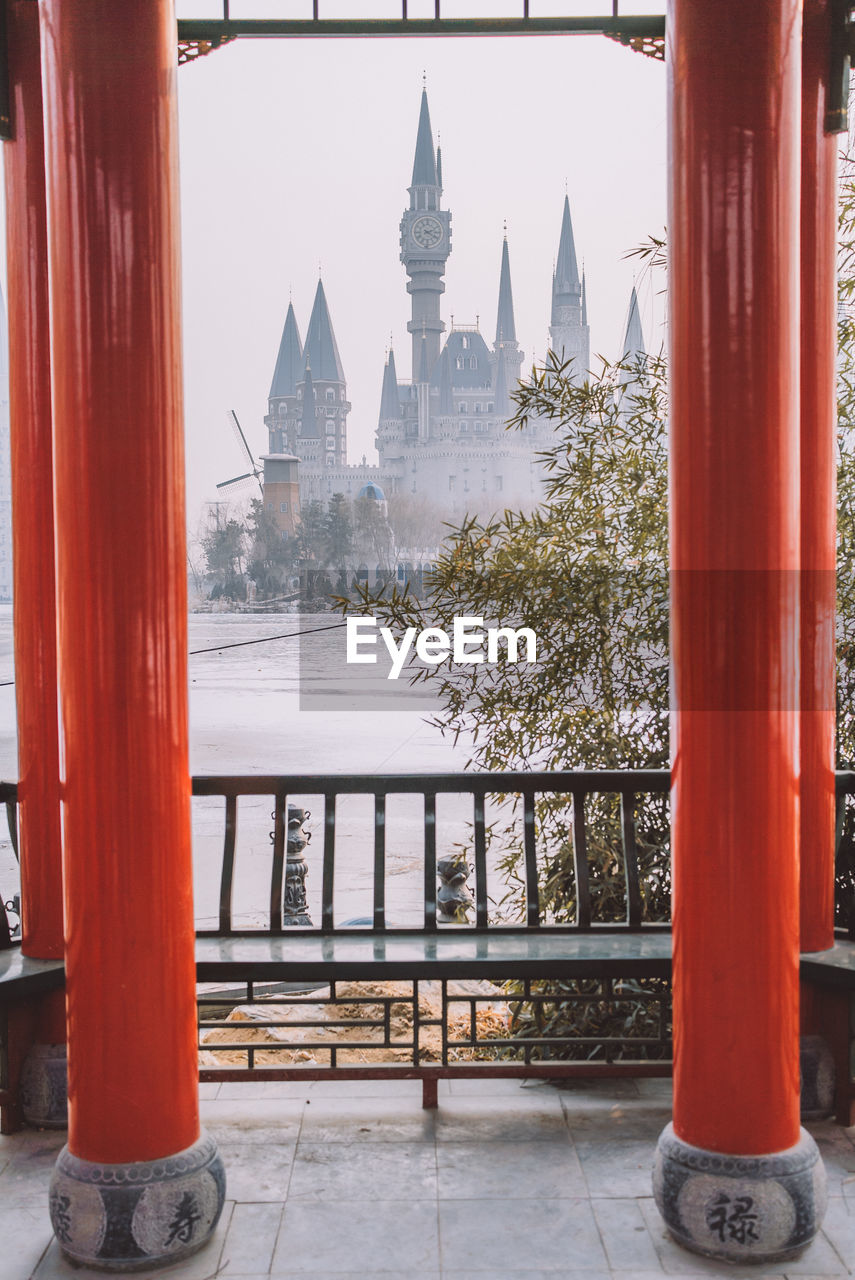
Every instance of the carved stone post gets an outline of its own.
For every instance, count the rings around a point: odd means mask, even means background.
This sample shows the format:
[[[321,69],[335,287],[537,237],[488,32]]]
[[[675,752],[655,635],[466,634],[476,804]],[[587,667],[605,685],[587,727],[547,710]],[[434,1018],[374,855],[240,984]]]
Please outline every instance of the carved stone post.
[[[283,900],[283,926],[313,926],[308,911],[305,886],[308,865],[303,853],[311,838],[311,832],[303,831],[303,824],[311,816],[311,812],[289,805],[284,895]]]
[[[437,864],[439,883],[437,902],[441,922],[467,923],[469,909],[475,904],[465,882],[472,869],[466,859],[465,854],[461,853],[440,860]]]

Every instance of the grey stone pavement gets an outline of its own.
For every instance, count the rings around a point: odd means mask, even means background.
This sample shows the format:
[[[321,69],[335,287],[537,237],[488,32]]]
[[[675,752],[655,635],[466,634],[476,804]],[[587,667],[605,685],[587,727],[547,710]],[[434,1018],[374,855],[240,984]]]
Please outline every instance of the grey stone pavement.
[[[437,1113],[423,1112],[418,1082],[245,1083],[201,1086],[203,1123],[217,1138],[227,1169],[227,1204],[215,1237],[200,1253],[171,1269],[133,1274],[191,1280],[221,1277],[340,1280],[379,1276],[386,1280],[638,1280],[704,1276],[825,1278],[855,1274],[855,1132],[824,1122],[811,1126],[828,1169],[830,1201],[822,1233],[798,1260],[772,1267],[740,1267],[709,1262],[687,1253],[670,1240],[658,1216],[649,1187],[655,1139],[670,1116],[670,1081],[582,1082],[569,1089],[510,1081],[442,1081]],[[63,1260],[50,1234],[46,1189],[62,1133],[27,1131],[0,1139],[0,1280],[83,1280],[105,1274],[73,1267]]]

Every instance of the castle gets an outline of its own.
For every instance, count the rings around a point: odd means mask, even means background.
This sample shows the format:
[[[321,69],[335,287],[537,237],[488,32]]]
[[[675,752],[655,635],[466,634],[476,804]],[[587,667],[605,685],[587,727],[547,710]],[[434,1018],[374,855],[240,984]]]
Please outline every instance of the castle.
[[[400,259],[406,270],[411,301],[411,381],[399,382],[392,350],[384,367],[377,437],[378,465],[347,463],[347,416],[350,410],[345,377],[322,282],[318,284],[304,344],[301,340],[293,305],[289,304],[268,398],[269,453],[265,459],[265,499],[284,534],[294,532],[301,504],[339,492],[354,498],[369,485],[385,494],[423,494],[452,516],[477,508],[530,507],[541,498],[541,466],[536,455],[544,446],[548,425],[533,422],[524,430],[509,432],[504,427],[513,410],[509,394],[518,382],[525,355],[517,342],[507,234],[502,245],[495,338],[490,349],[478,325],[453,324],[444,342],[440,304],[451,243],[451,212],[442,208],[442,157],[433,140],[426,90],[422,92],[408,207],[400,222]],[[572,359],[574,376],[582,380],[590,367],[590,346],[585,279],[578,269],[569,202],[565,196],[552,288],[550,347],[564,359]],[[634,290],[623,356],[645,350]]]

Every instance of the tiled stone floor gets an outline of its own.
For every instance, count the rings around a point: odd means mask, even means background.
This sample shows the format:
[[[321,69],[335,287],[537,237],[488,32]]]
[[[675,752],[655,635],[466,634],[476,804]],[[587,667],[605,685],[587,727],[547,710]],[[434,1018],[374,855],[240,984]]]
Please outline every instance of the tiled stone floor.
[[[558,1280],[652,1280],[666,1276],[795,1277],[805,1280],[855,1275],[855,1133],[826,1122],[812,1126],[826,1162],[831,1198],[822,1233],[799,1260],[775,1267],[742,1268],[706,1262],[683,1251],[667,1236],[650,1195],[650,1172],[655,1141],[670,1116],[670,1085],[664,1081],[596,1082],[564,1090],[509,1081],[457,1081],[441,1085],[438,1112],[423,1113],[419,1086],[408,1082],[201,1086],[203,1123],[216,1135],[227,1167],[228,1201],[214,1240],[185,1264],[145,1275],[200,1280],[222,1277],[339,1280]],[[0,1280],[84,1280],[104,1274],[69,1266],[52,1243],[46,1208],[48,1179],[63,1135],[29,1131],[0,1139]]]

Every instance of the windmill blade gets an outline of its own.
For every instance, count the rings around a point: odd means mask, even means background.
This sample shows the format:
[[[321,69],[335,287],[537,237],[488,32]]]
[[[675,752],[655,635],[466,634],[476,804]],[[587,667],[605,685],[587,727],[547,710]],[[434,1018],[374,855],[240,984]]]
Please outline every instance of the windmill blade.
[[[241,489],[245,489],[250,482],[259,478],[251,472],[217,484],[216,489],[220,492],[226,492],[237,491]]]
[[[243,453],[247,459],[252,470],[252,474],[258,477],[261,473],[257,463],[251,451],[237,416],[236,411],[232,409],[228,411],[228,418]]]

